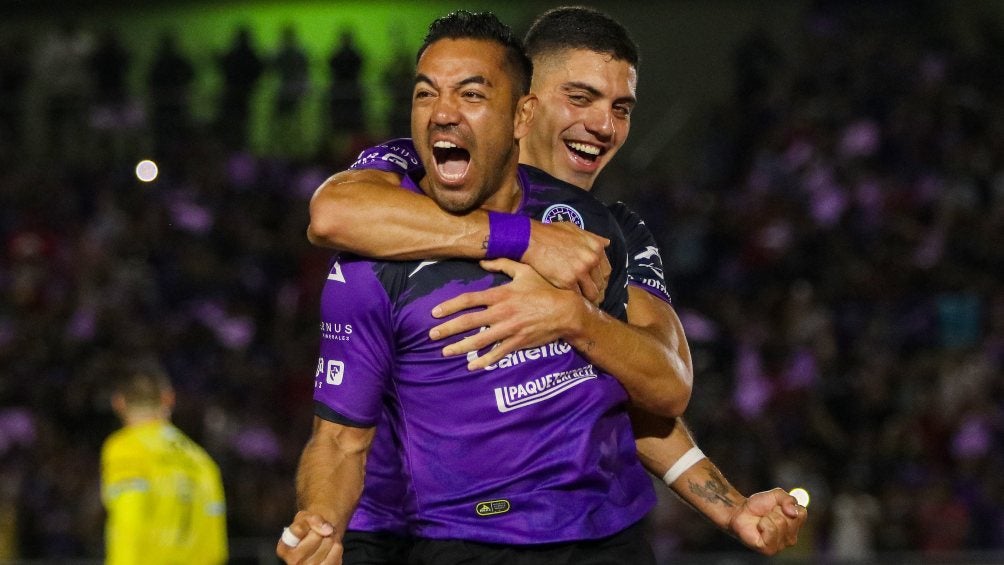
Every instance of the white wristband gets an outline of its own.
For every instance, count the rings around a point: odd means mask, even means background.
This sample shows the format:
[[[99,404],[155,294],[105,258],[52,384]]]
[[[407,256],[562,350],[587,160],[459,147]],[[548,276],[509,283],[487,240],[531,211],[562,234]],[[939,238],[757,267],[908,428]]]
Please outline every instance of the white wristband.
[[[663,481],[667,486],[671,486],[680,476],[695,464],[706,456],[698,447],[694,446],[678,459],[663,476]]]

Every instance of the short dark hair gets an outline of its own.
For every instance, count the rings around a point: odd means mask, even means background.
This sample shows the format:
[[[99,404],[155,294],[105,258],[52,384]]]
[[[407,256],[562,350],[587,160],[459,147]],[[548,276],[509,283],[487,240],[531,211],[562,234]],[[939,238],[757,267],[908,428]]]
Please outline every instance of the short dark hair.
[[[521,95],[529,92],[532,73],[532,62],[525,52],[522,43],[509,26],[503,23],[491,12],[473,12],[458,10],[435,20],[430,24],[427,34],[417,54],[416,60],[420,58],[430,44],[442,39],[473,39],[494,42],[505,48],[507,64]]]
[[[600,53],[609,54],[615,59],[624,61],[637,68],[640,60],[639,50],[635,42],[630,36],[626,28],[605,13],[592,8],[580,6],[566,6],[552,9],[545,12],[536,19],[524,37],[525,52],[532,59],[536,59],[540,56],[567,49],[584,49]]]
[[[149,361],[135,361],[130,363],[126,363],[113,385],[114,393],[121,394],[128,405],[151,407],[158,406],[161,401],[161,393],[173,391],[170,379],[167,373],[159,364]]]

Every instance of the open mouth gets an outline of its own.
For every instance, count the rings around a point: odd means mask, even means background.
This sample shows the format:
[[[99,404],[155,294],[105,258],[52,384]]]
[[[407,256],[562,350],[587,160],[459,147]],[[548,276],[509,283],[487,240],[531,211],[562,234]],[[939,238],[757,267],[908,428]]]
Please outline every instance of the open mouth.
[[[566,141],[565,144],[573,155],[584,161],[591,163],[595,163],[603,153],[603,150],[599,147],[594,145],[572,141]]]
[[[470,163],[470,152],[449,141],[441,140],[433,143],[433,154],[438,174],[446,183],[457,183],[462,182],[468,170]]]

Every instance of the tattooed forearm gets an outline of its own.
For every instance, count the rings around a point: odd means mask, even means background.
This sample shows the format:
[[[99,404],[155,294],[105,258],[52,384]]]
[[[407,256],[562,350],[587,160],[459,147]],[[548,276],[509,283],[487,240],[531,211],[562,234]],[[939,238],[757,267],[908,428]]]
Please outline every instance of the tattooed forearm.
[[[703,485],[688,479],[689,488],[691,492],[711,503],[715,503],[720,502],[729,508],[737,504],[729,498],[728,491],[727,482],[717,469],[711,466],[705,466],[704,468],[707,472],[708,478]]]
[[[581,346],[583,354],[584,353],[586,353],[592,350],[596,344],[597,343],[593,340],[588,340]]]

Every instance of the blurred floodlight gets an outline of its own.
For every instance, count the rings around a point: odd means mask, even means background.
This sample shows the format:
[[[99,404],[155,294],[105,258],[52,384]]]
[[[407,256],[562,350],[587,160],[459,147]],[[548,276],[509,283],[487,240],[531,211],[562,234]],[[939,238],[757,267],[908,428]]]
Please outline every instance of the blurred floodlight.
[[[789,494],[794,497],[799,504],[804,507],[808,507],[810,500],[810,496],[806,489],[799,487],[800,488],[795,488],[790,491],[789,490]]]
[[[142,160],[136,165],[135,172],[138,179],[144,182],[150,182],[156,179],[158,175],[158,167],[156,163],[151,160]]]

